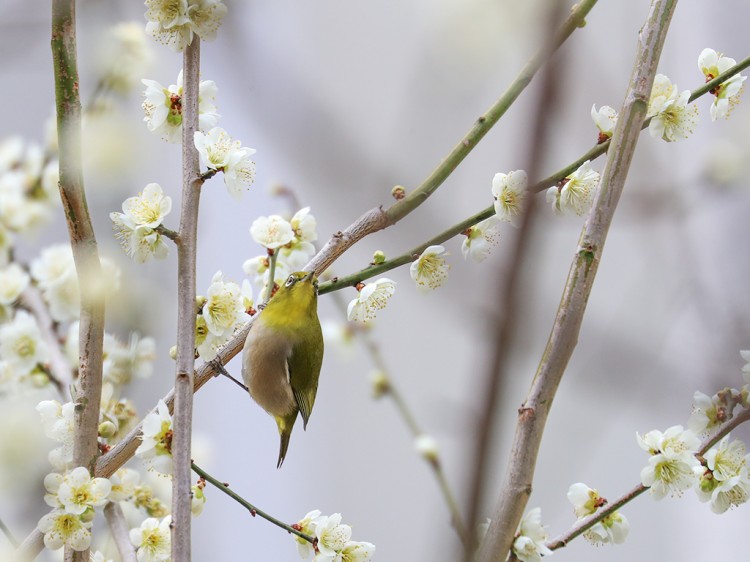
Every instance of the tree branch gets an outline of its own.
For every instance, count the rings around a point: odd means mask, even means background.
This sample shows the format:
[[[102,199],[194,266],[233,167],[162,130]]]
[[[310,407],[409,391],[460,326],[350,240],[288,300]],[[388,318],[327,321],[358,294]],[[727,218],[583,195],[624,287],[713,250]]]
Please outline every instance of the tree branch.
[[[102,355],[104,328],[104,289],[101,279],[101,269],[95,236],[88,210],[83,184],[81,165],[81,108],[77,65],[75,4],[74,0],[53,0],[51,42],[55,80],[55,93],[59,154],[59,187],[68,228],[79,285],[81,308],[80,318],[79,375],[73,398],[75,405],[74,465],[87,467],[92,473],[98,454],[98,429],[102,379]],[[66,560],[84,561],[88,559],[88,550],[76,553],[66,548]]]
[[[191,558],[191,475],[190,471],[195,349],[195,321],[197,228],[200,191],[203,181],[200,177],[198,153],[194,146],[193,137],[198,125],[200,39],[196,35],[184,51],[184,93],[182,99],[183,192],[178,242],[178,324],[173,426],[174,430],[172,445],[173,467],[172,525],[172,561],[177,562],[189,562]]]
[[[129,528],[122,509],[118,503],[114,502],[109,502],[104,508],[104,514],[110,529],[111,534],[114,540],[121,558],[122,562],[137,562],[136,551],[129,538]]]
[[[256,507],[234,491],[225,483],[221,482],[210,475],[193,462],[192,464],[192,470],[215,487],[239,503],[248,510],[253,517],[257,515],[265,519],[275,525],[313,544],[316,539],[283,522]]]
[[[656,69],[676,0],[654,0],[648,19],[640,33],[636,60],[628,89],[612,140],[612,146],[595,197],[593,207],[583,228],[578,249],[572,263],[553,328],[525,403],[519,410],[519,417],[504,483],[485,539],[480,547],[478,558],[479,562],[499,562],[505,559],[511,547],[515,531],[520,520],[531,492],[536,461],[545,423],[558,386],[576,343],[606,237],[619,199],[645,116]]]

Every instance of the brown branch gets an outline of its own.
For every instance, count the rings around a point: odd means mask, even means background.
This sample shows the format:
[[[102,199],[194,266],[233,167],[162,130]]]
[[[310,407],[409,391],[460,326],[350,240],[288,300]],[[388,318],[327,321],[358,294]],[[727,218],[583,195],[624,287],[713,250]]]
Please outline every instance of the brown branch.
[[[191,444],[195,351],[195,319],[197,229],[200,191],[203,181],[200,177],[199,156],[193,141],[194,132],[198,129],[198,117],[200,40],[196,36],[186,48],[184,54],[183,136],[182,140],[183,156],[183,185],[181,215],[178,242],[178,324],[173,427],[174,431],[172,443],[173,468],[172,525],[172,561],[177,562],[189,562],[191,558]]]
[[[114,540],[121,558],[122,562],[137,562],[136,550],[129,539],[129,527],[119,503],[113,502],[108,502],[104,508],[104,514],[110,529],[111,534]]]
[[[498,562],[504,560],[510,550],[515,532],[531,492],[536,460],[546,420],[562,376],[575,347],[609,227],[621,193],[644,119],[656,69],[676,0],[654,0],[648,19],[640,33],[636,60],[630,82],[614,134],[603,174],[596,193],[592,210],[584,226],[577,251],[572,263],[553,328],[525,403],[521,407],[507,470],[491,523],[478,555],[479,562]]]
[[[475,437],[470,455],[473,464],[468,485],[468,529],[476,529],[482,498],[485,492],[490,451],[495,431],[496,410],[505,378],[518,319],[520,278],[522,270],[522,264],[535,222],[537,201],[535,197],[527,196],[518,231],[507,262],[497,276],[501,281],[495,289],[498,301],[491,343],[492,352],[485,383],[479,390],[480,415],[477,420],[473,433]],[[525,167],[531,179],[535,179],[549,145],[549,131],[559,98],[557,94],[563,72],[564,58],[559,55],[554,64],[547,65],[541,78],[541,90],[538,96],[527,149],[528,161]],[[546,24],[550,36],[561,17],[562,2],[557,2],[548,11]],[[476,533],[469,533],[469,541],[465,543],[464,560],[470,562],[473,558],[477,543]],[[508,521],[507,527],[514,531],[518,522]],[[545,47],[551,53],[555,46],[551,42]]]
[[[73,398],[75,406],[74,466],[87,466],[91,472],[98,456],[98,427],[102,380],[102,361],[104,326],[104,288],[101,282],[101,268],[96,241],[85,197],[81,167],[81,107],[77,66],[75,0],[53,0],[51,43],[54,67],[59,157],[59,188],[66,218],[79,285],[81,308],[80,318],[79,375]],[[88,550],[76,553],[66,548],[66,559],[83,562],[89,558]]]

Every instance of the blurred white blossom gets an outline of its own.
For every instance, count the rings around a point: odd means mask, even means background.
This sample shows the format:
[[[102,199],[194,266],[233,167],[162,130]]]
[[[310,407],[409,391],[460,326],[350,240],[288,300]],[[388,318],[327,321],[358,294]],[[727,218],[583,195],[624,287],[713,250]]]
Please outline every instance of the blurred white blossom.
[[[143,420],[141,442],[137,449],[135,454],[141,458],[149,468],[163,474],[172,475],[172,454],[171,450],[172,432],[172,418],[166,405],[163,400],[159,400],[156,411],[148,414]]]
[[[517,537],[513,543],[512,549],[516,556],[523,562],[540,562],[542,556],[548,556],[553,553],[547,548],[545,543],[548,537],[545,529],[541,523],[541,508],[532,508],[522,519]]]
[[[218,0],[145,0],[147,10],[145,16],[148,21],[145,32],[159,42],[175,51],[181,51],[192,42],[194,32],[201,40],[212,41],[227,11],[226,6]]]

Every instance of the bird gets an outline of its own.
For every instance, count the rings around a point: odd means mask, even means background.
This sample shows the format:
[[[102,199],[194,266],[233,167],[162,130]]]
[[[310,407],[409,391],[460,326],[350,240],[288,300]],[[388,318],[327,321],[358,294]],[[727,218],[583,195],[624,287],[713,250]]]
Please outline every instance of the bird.
[[[318,281],[313,272],[301,272],[291,273],[268,302],[252,325],[243,347],[242,376],[250,395],[256,403],[275,419],[280,437],[280,445],[277,469],[281,467],[286,456],[292,431],[298,415],[302,416],[304,430],[306,428],[315,402],[323,357],[324,347],[322,332],[317,313],[317,299]]]

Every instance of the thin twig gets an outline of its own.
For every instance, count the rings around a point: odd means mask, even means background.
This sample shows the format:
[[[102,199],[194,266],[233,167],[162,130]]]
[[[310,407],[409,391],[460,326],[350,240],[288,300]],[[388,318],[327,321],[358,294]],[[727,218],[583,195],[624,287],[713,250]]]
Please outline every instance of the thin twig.
[[[37,287],[30,284],[23,292],[21,296],[21,302],[34,316],[41,332],[42,337],[50,353],[49,366],[49,372],[53,381],[64,401],[69,399],[67,392],[72,379],[72,369],[62,350],[61,345],[54,328],[54,322],[44,301]]]
[[[649,489],[649,488],[639,483],[632,489],[587,518],[577,521],[569,531],[547,542],[547,547],[554,550],[564,547],[572,540],[581,535],[598,523]],[[742,412],[726,422],[710,437],[704,441],[696,454],[697,457],[701,457],[713,446],[736,427],[750,419],[750,408],[745,408]]]
[[[269,250],[268,257],[269,264],[268,267],[269,280],[263,298],[263,305],[266,305],[272,297],[275,284],[275,275],[276,267],[278,256],[278,250]]]
[[[183,58],[184,93],[182,97],[182,125],[183,189],[178,244],[178,317],[177,340],[172,449],[173,462],[172,503],[172,561],[177,562],[189,562],[191,558],[191,443],[195,357],[195,321],[197,230],[200,190],[203,182],[200,177],[198,153],[194,145],[193,136],[198,127],[200,40],[195,35],[191,43],[186,47]]]
[[[351,286],[411,262],[429,246],[443,243],[460,234],[471,227],[495,214],[494,205],[490,206],[454,225],[427,241],[403,254],[376,265],[372,265],[351,274],[337,277],[320,285],[319,294],[324,294]],[[607,141],[595,145],[575,160],[549,176],[529,186],[528,190],[537,193],[557,184],[580,167],[584,162],[594,160],[607,152],[611,141]],[[707,93],[713,88],[750,66],[750,57],[748,57],[713,80],[693,90],[690,99],[690,103]],[[646,119],[641,130],[647,129],[650,119]]]
[[[511,548],[513,537],[531,491],[537,456],[546,420],[557,389],[576,344],[586,307],[610,224],[620,196],[646,113],[649,98],[659,58],[676,0],[653,0],[648,20],[640,31],[637,55],[631,79],[612,139],[612,146],[595,197],[592,209],[585,223],[576,254],[572,263],[553,328],[525,403],[519,410],[519,416],[506,475],[487,534],[479,549],[478,562],[498,562],[505,559]]]
[[[210,475],[193,462],[191,469],[208,482],[221,491],[235,500],[248,510],[253,517],[257,515],[265,519],[275,525],[285,530],[289,533],[293,534],[314,545],[316,539],[281,521],[260,509],[255,506],[231,489],[229,485],[218,480]]]
[[[136,550],[129,538],[129,527],[124,515],[123,511],[118,502],[108,502],[104,508],[104,514],[110,529],[110,532],[114,540],[121,558],[122,562],[137,562]]]
[[[368,235],[393,225],[417,208],[441,185],[499,120],[527,86],[546,59],[547,51],[541,51],[529,60],[500,98],[481,116],[477,120],[469,131],[421,184],[404,198],[398,201],[387,209],[380,207],[367,211],[345,230],[336,233],[332,237],[306,267],[307,271],[323,272],[342,254],[356,242]],[[572,10],[570,15],[555,35],[555,48],[559,47],[581,24],[588,13],[596,3],[596,0],[582,0]]]

